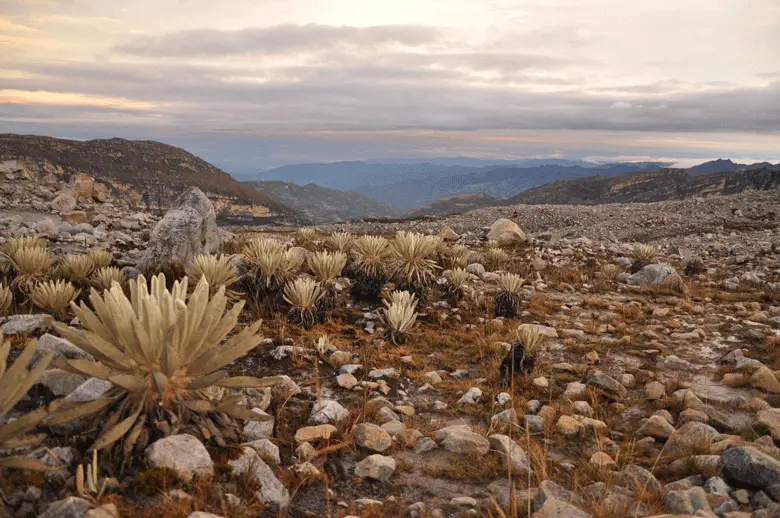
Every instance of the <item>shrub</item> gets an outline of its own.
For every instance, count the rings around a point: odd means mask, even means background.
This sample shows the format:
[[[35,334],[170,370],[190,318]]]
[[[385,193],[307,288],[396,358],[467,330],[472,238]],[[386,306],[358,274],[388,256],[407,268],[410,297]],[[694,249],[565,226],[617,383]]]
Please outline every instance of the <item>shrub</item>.
[[[382,237],[363,235],[356,240],[352,249],[352,254],[354,261],[354,274],[356,278],[352,288],[352,293],[355,298],[366,300],[376,300],[379,296],[384,285],[388,279],[387,263],[392,253],[388,240]]]
[[[437,236],[429,236],[413,232],[399,231],[390,243],[396,257],[397,265],[393,273],[392,277],[398,288],[413,291],[419,296],[426,295],[434,279],[436,271],[439,267],[431,257],[435,252],[442,239]]]
[[[87,255],[93,262],[95,269],[107,267],[113,262],[113,258],[112,254],[108,251],[102,250],[90,250]]]
[[[113,387],[98,400],[85,403],[69,402],[46,422],[52,426],[79,417],[94,416],[93,426],[101,431],[92,448],[97,450],[111,447],[121,439],[125,455],[142,451],[155,436],[189,433],[225,446],[227,440],[238,440],[236,420],[267,420],[238,404],[242,396],[227,397],[216,403],[206,396],[204,389],[211,386],[230,388],[267,387],[279,379],[260,379],[244,376],[229,377],[224,368],[261,343],[260,320],[227,338],[236,325],[243,305],[242,300],[226,312],[227,299],[222,286],[211,298],[208,282],[203,277],[189,296],[187,278],[175,282],[169,291],[163,274],[151,278],[151,288],[143,275],[129,282],[130,299],[116,283],[101,295],[93,288],[89,298],[94,311],[84,303],[70,305],[86,330],[75,330],[62,323],[55,323],[57,331],[72,343],[93,356],[95,360],[62,359],[57,364],[62,368],[111,382]]]
[[[92,283],[96,287],[101,291],[108,289],[116,282],[123,289],[128,285],[128,277],[117,267],[102,267],[97,270],[93,276]]]
[[[386,337],[395,344],[404,344],[408,338],[408,333],[414,326],[418,315],[415,311],[417,305],[417,301],[414,294],[407,291],[394,291],[391,295],[389,301],[385,300],[384,303],[385,307],[381,316],[383,323],[389,328]]]
[[[294,239],[295,245],[308,250],[313,250],[316,244],[316,230],[311,228],[300,228],[295,232]]]
[[[284,291],[284,300],[293,306],[288,315],[290,320],[295,323],[306,329],[311,329],[316,323],[318,319],[318,312],[317,303],[325,293],[320,284],[307,277],[302,277],[286,284]]]
[[[68,255],[62,262],[60,266],[60,271],[64,278],[80,286],[89,285],[89,280],[96,268],[94,261],[89,255]]]
[[[4,418],[16,404],[40,378],[50,363],[54,353],[47,353],[31,367],[30,366],[36,351],[36,341],[30,341],[9,368],[7,362],[11,344],[3,339],[2,333],[0,333],[0,423],[5,423],[0,426],[0,450],[34,446],[43,440],[45,434],[26,435],[39,425],[43,419],[55,409],[58,403],[54,402],[23,415],[12,421],[6,423]],[[36,470],[50,470],[51,466],[43,465],[31,456],[0,456],[0,467]],[[0,499],[0,514],[2,514],[2,499]]]
[[[509,261],[509,255],[502,249],[495,247],[489,247],[484,254],[484,266],[490,271],[495,271],[503,268]]]
[[[345,232],[332,233],[327,239],[326,237],[325,244],[326,248],[332,251],[336,251],[344,253],[348,253],[352,247],[354,240],[353,236],[349,233]]]
[[[657,258],[659,251],[657,247],[645,244],[637,244],[633,249],[632,254],[634,258],[634,261],[631,267],[631,273],[635,273],[642,269],[643,267],[653,263]]]
[[[35,305],[45,310],[58,315],[63,312],[74,299],[79,295],[80,291],[70,282],[61,279],[54,281],[47,281],[37,284],[30,294],[30,298]]]
[[[25,247],[18,250],[11,256],[11,263],[16,273],[16,276],[12,284],[22,290],[29,293],[38,282],[42,281],[52,264],[52,258],[50,253],[46,248],[38,247]]]
[[[13,295],[11,289],[4,284],[5,283],[0,282],[0,315],[4,315],[8,314],[12,306],[13,302]]]
[[[500,290],[495,297],[494,302],[494,313],[496,317],[514,318],[517,312],[517,308],[520,298],[518,294],[525,280],[515,274],[504,274],[499,277],[498,282]]]
[[[190,282],[194,285],[203,277],[209,285],[211,291],[210,295],[214,295],[219,288],[224,286],[227,289],[238,281],[236,273],[231,266],[228,257],[223,255],[218,257],[210,254],[202,254],[195,257],[192,262],[186,269],[186,274]],[[232,292],[227,294],[234,295]]]

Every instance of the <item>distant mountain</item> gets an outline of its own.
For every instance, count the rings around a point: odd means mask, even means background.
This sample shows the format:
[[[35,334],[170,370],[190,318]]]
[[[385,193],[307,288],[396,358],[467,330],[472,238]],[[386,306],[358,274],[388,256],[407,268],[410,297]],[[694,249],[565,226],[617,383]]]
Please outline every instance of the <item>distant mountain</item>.
[[[500,205],[502,200],[487,195],[483,193],[476,193],[474,194],[465,194],[439,199],[432,203],[415,210],[407,214],[408,217],[431,216],[440,216],[466,212],[484,207]]]
[[[409,210],[413,210],[430,204],[439,199],[465,194],[481,193],[496,198],[505,198],[521,191],[554,181],[587,177],[596,174],[603,176],[612,176],[632,172],[656,170],[666,164],[658,163],[645,163],[641,164],[623,163],[603,165],[596,168],[586,168],[579,166],[546,165],[534,167],[498,166],[479,168],[475,172],[439,177],[420,178],[415,181],[407,181],[390,184],[357,186],[354,190],[383,202]]]
[[[752,164],[742,164],[736,163],[728,159],[717,159],[717,160],[706,162],[686,169],[687,172],[693,176],[696,176],[744,170],[749,170],[776,167],[768,162],[764,162]]]
[[[652,172],[636,173],[610,177],[592,177],[573,180],[554,182],[521,192],[501,202],[506,205],[525,204],[592,204],[650,202],[682,199],[699,196],[722,195],[736,194],[748,190],[767,190],[780,188],[780,167],[773,166],[766,168],[722,172],[695,176],[682,169],[663,169]]]
[[[245,182],[247,186],[258,190],[273,198],[282,202],[288,206],[303,212],[317,224],[358,219],[396,217],[402,214],[401,210],[385,204],[355,192],[331,189],[312,184],[301,186],[291,183],[276,181]]]
[[[434,157],[430,158],[388,159],[364,160],[364,162],[370,164],[419,164],[428,163],[436,165],[453,166],[478,167],[482,167],[504,165],[511,165],[523,167],[532,167],[544,165],[556,165],[590,167],[599,167],[599,163],[581,160],[559,159],[489,159],[466,157]]]
[[[78,141],[39,136],[0,134],[0,162],[15,161],[29,177],[41,177],[51,174],[66,182],[76,173],[85,173],[109,185],[114,194],[141,205],[164,210],[178,195],[190,186],[198,186],[214,204],[219,221],[232,224],[305,223],[309,220],[301,213],[286,206],[263,193],[243,185],[228,174],[205,161],[179,148],[153,141],[134,141],[116,138],[101,140]]]
[[[301,185],[314,184],[334,189],[356,191],[384,203],[408,210],[428,204],[439,198],[469,193],[482,192],[495,197],[504,197],[517,192],[549,181],[587,176],[597,171],[601,174],[615,174],[637,170],[649,170],[669,165],[662,163],[621,164],[602,165],[588,162],[553,159],[526,159],[510,161],[484,161],[492,165],[483,165],[480,159],[457,158],[453,159],[440,159],[443,163],[420,162],[418,158],[391,163],[381,161],[363,161],[288,165],[250,175],[234,175],[244,181],[283,181]],[[494,183],[502,174],[501,183]],[[504,173],[493,173],[501,169]]]

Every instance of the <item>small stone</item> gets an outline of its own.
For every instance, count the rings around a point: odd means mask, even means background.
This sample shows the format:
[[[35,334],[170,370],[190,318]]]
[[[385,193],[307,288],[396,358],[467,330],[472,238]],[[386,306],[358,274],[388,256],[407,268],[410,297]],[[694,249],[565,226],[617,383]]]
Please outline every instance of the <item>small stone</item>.
[[[272,435],[274,424],[273,418],[266,412],[259,408],[252,408],[251,411],[259,416],[270,418],[266,420],[260,421],[261,420],[253,421],[249,420],[245,421],[242,431],[244,437],[246,441],[253,441],[263,439],[269,439]]]
[[[295,435],[295,439],[297,443],[310,442],[317,440],[325,440],[330,439],[331,435],[337,430],[336,427],[330,424],[326,424],[322,425],[304,427],[297,430]]]
[[[361,478],[369,478],[385,482],[389,480],[396,468],[396,461],[391,457],[375,454],[369,456],[356,464],[355,471],[355,475]]]
[[[538,387],[543,388],[548,388],[549,384],[548,380],[544,377],[538,377],[533,380],[533,384]]]
[[[274,510],[278,511],[285,507],[289,501],[289,492],[277,478],[269,466],[263,461],[255,450],[251,448],[245,447],[241,456],[237,459],[228,461],[228,463],[233,469],[234,473],[241,474],[251,474],[254,479],[260,484],[260,488],[255,494],[258,499],[266,506]]]
[[[359,384],[357,378],[353,375],[348,373],[344,373],[337,376],[336,380],[338,385],[349,390],[350,390]]]
[[[657,415],[653,415],[645,421],[635,433],[638,436],[647,436],[662,439],[667,439],[673,434],[675,430],[674,426],[661,416]]]
[[[674,514],[685,514],[692,515],[700,511],[707,513],[712,513],[712,509],[709,505],[705,491],[700,487],[695,487],[690,489],[682,491],[671,491],[666,494],[664,498],[664,504],[669,511]]]
[[[600,469],[604,469],[612,467],[616,465],[616,462],[607,454],[603,452],[595,452],[591,457],[589,462],[595,467]]]
[[[593,370],[588,375],[586,379],[586,385],[600,389],[607,395],[614,398],[614,399],[621,400],[625,398],[627,394],[626,388],[613,378],[602,372],[597,370]]]
[[[523,476],[527,475],[530,470],[529,460],[526,452],[509,437],[505,435],[495,434],[489,437],[491,448],[502,454],[507,464],[511,464],[513,473]]]
[[[92,506],[90,502],[82,498],[70,496],[64,499],[53,502],[47,507],[45,511],[38,516],[38,518],[84,518],[85,514]]]
[[[557,431],[566,437],[571,437],[578,436],[585,430],[585,426],[579,421],[569,416],[563,415],[557,420],[556,427]]]
[[[442,378],[441,377],[437,371],[431,371],[424,374],[424,378],[426,379],[429,384],[434,386],[441,383],[442,382]]]
[[[420,438],[414,448],[415,453],[422,453],[430,451],[438,447],[437,443],[432,439],[428,437]]]
[[[567,398],[572,401],[577,400],[584,400],[587,396],[587,389],[586,385],[578,382],[571,382],[568,383],[564,392],[563,397]]]
[[[210,477],[214,475],[214,464],[205,446],[194,436],[187,434],[173,435],[156,441],[147,447],[144,453],[152,466],[158,468],[167,468],[174,472],[180,479],[186,482],[191,481],[193,476]]]
[[[120,518],[119,511],[113,503],[108,503],[96,508],[89,510],[84,516],[84,518]]]
[[[751,376],[750,380],[753,387],[768,393],[775,394],[780,394],[780,383],[772,371],[767,366],[762,366]]]
[[[651,381],[645,385],[645,394],[647,399],[651,401],[658,400],[664,397],[666,393],[664,385],[657,381]]]
[[[78,402],[85,402],[97,400],[110,389],[113,385],[110,381],[98,379],[99,378],[89,378],[75,390],[67,396],[65,397],[65,401]]]
[[[665,446],[665,453],[673,455],[683,454],[694,448],[699,447],[703,444],[710,444],[715,441],[719,434],[715,429],[708,425],[698,422],[692,421],[682,425],[670,435]]]
[[[458,403],[463,404],[478,404],[482,396],[482,391],[477,387],[472,387],[459,399]]]
[[[373,423],[362,423],[355,426],[355,441],[357,445],[373,451],[382,452],[388,449],[392,444],[392,438],[389,433]]]
[[[349,415],[349,411],[336,401],[324,399],[319,403],[315,403],[312,409],[308,422],[312,424],[319,424],[338,423]]]

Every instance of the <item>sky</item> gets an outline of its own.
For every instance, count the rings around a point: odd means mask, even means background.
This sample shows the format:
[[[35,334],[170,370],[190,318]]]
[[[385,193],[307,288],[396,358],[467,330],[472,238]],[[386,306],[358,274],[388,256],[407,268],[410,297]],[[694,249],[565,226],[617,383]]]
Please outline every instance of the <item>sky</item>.
[[[449,156],[492,158],[582,158],[590,160],[661,160],[687,164],[720,157],[752,161],[780,159],[780,0],[340,0],[44,0],[0,0],[0,132],[43,134],[75,139],[120,137],[158,140],[182,146],[229,171],[261,170],[283,164],[322,161]]]

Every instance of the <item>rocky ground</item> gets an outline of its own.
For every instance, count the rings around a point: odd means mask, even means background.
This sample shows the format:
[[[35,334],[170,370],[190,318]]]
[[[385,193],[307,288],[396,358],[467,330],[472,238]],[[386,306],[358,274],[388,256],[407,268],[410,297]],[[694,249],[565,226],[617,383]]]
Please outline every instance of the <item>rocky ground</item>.
[[[181,434],[155,442],[125,471],[119,458],[100,457],[109,488],[98,497],[74,494],[75,465],[88,462],[83,443],[57,435],[29,455],[62,460],[63,470],[43,476],[0,473],[6,508],[12,516],[179,516],[191,518],[269,516],[449,517],[488,516],[578,517],[709,516],[736,518],[780,516],[780,236],[775,212],[780,196],[772,192],[654,204],[591,206],[519,206],[487,209],[445,218],[405,222],[333,224],[318,230],[386,234],[402,229],[445,234],[481,253],[486,231],[500,217],[516,221],[525,234],[502,222],[513,260],[503,268],[525,276],[517,319],[498,319],[465,305],[455,306],[444,297],[445,271],[408,342],[398,346],[384,339],[379,306],[356,303],[347,294],[351,279],[340,277],[341,296],[327,323],[306,331],[285,321],[284,315],[266,319],[264,344],[230,367],[235,374],[288,376],[280,386],[245,392],[245,404],[274,416],[271,423],[247,422],[243,442],[222,450]],[[160,237],[153,229],[158,218],[128,211],[120,202],[75,195],[72,186],[42,185],[23,191],[9,180],[0,184],[2,236],[43,233],[57,250],[108,249],[129,275]],[[532,373],[506,381],[498,372],[519,324],[539,325],[546,335]],[[19,315],[1,321],[2,331],[15,342],[38,335],[40,346],[64,355],[77,354],[52,328],[49,315]],[[604,264],[631,265],[631,249],[636,241],[654,243],[661,251],[656,263],[638,277],[623,272],[613,281],[600,277]],[[50,371],[42,383],[54,396],[96,398],[101,393],[94,381]],[[470,285],[491,300],[498,275],[473,263]],[[237,251],[250,234],[291,240],[287,229],[246,233],[234,227],[225,251]],[[662,283],[672,267],[681,275],[683,286]],[[316,351],[315,342],[325,334],[331,346]],[[694,258],[700,270],[683,273]]]

